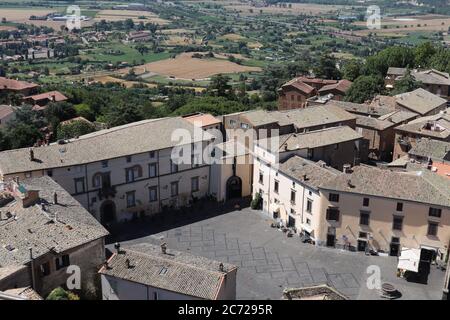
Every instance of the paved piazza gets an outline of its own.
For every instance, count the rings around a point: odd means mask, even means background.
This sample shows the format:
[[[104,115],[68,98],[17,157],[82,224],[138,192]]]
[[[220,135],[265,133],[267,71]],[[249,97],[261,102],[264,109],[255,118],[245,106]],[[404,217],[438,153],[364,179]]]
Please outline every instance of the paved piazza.
[[[393,283],[402,295],[401,299],[441,299],[444,272],[433,267],[427,284],[412,283],[395,276],[397,258],[391,257],[367,256],[363,253],[303,244],[297,235],[289,239],[283,232],[270,226],[271,220],[258,211],[245,208],[241,210],[233,210],[196,218],[183,216],[184,217],[172,220],[130,223],[121,230],[121,237],[112,241],[121,241],[123,246],[132,245],[158,244],[164,241],[171,248],[238,265],[237,299],[281,299],[283,288],[308,286],[318,284],[329,284],[351,299],[380,299],[376,290],[369,290],[366,285],[368,275],[367,266],[378,265],[381,269],[382,281]],[[177,224],[171,229],[158,228],[157,225],[172,225]],[[210,209],[202,209],[210,212]]]

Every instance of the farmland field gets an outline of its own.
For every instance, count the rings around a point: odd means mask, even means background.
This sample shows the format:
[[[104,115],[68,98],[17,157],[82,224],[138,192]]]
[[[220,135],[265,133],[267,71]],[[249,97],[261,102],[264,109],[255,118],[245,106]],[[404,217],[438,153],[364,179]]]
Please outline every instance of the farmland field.
[[[30,25],[43,26],[50,27],[58,31],[62,25],[63,26],[67,23],[63,21],[32,20],[28,19],[33,15],[38,16],[44,16],[51,13],[64,13],[64,7],[47,8],[41,7],[37,8],[33,7],[34,8],[0,8],[0,20],[5,18],[7,22],[28,24]],[[93,21],[91,20],[89,21],[83,21],[81,25],[86,26],[92,25]]]
[[[225,73],[237,73],[253,71],[257,72],[261,71],[261,68],[244,66],[226,60],[214,59],[200,59],[192,57],[193,53],[183,53],[172,59],[168,59],[150,63],[140,66],[134,68],[135,73],[139,75],[149,72],[155,73],[162,75],[179,79],[184,79],[188,80],[193,79],[203,79],[208,78],[216,74]],[[121,70],[123,74],[129,72],[129,68]]]
[[[140,11],[120,10],[102,10],[97,12],[96,16],[94,20],[97,21],[105,20],[106,21],[120,21],[128,19],[132,19],[135,22],[140,22],[149,23],[147,22],[155,23],[159,25],[164,25],[169,23],[169,21],[164,19],[159,18],[156,14],[147,11],[145,12]]]
[[[286,7],[279,7],[275,6],[263,7],[255,7],[248,4],[239,4],[234,3],[230,4],[226,4],[225,7],[226,9],[239,12],[243,15],[259,15],[261,10],[265,14],[282,14],[291,15],[300,14],[319,15],[336,12],[340,10],[348,9],[352,8],[350,6],[334,5],[309,4],[297,3],[292,4],[292,8]]]
[[[104,84],[109,83],[119,83],[123,86],[127,88],[130,88],[138,84],[144,84],[148,87],[150,88],[154,88],[157,86],[154,84],[146,83],[133,81],[129,81],[113,77],[114,76],[99,76],[95,77],[92,77],[93,81],[96,82]]]
[[[400,18],[390,17],[382,20],[382,29],[378,30],[363,29],[355,32],[355,34],[362,35],[366,35],[370,33],[375,34],[391,34],[389,33],[398,34],[405,33],[415,31],[438,32],[436,31],[446,32],[450,26],[450,17],[446,16],[434,15],[425,15],[421,16],[405,16]],[[367,24],[364,22],[355,22],[353,25],[364,26]]]

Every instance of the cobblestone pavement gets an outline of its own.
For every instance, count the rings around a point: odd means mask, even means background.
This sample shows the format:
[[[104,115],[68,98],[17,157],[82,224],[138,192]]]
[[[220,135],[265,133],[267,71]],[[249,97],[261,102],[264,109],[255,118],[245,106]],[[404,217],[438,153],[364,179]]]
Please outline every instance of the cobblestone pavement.
[[[169,248],[186,251],[220,261],[232,263],[239,267],[237,279],[237,299],[279,299],[285,287],[299,287],[320,284],[329,284],[351,299],[380,299],[376,290],[369,290],[366,285],[368,275],[367,270],[368,265],[378,265],[381,270],[382,281],[393,283],[402,294],[402,299],[441,299],[444,272],[433,268],[427,285],[407,282],[395,276],[397,259],[393,257],[366,256],[362,253],[356,253],[332,248],[320,247],[301,243],[297,236],[289,238],[282,232],[269,226],[271,221],[258,212],[245,208],[183,225],[124,242],[123,246],[149,243],[158,244],[165,240]]]

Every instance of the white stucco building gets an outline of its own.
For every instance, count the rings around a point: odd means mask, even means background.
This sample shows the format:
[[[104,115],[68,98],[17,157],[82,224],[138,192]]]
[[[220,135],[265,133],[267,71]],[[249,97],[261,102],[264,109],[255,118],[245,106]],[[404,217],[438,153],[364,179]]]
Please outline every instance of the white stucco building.
[[[100,270],[103,300],[234,300],[236,296],[236,278],[237,268],[233,265],[216,261],[182,252],[168,249],[163,245],[160,247],[152,245],[140,245],[129,248],[122,248],[116,246],[117,251]]]

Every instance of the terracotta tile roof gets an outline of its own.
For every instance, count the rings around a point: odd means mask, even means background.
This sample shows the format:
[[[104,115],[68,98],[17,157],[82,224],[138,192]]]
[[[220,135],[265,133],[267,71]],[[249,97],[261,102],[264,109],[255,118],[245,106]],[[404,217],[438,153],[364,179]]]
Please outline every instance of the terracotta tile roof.
[[[342,172],[335,169],[327,166],[324,162],[320,161],[316,163],[298,156],[293,156],[280,164],[279,171],[288,176],[293,178],[310,187],[314,189],[318,189],[318,186],[328,180],[334,178],[338,175],[343,174]]]
[[[79,116],[80,117],[77,117],[67,120],[61,122],[60,125],[63,126],[69,124],[73,122],[80,121],[85,122],[89,124],[93,124],[92,122],[83,117]]]
[[[242,114],[253,126],[259,126],[276,123],[280,126],[294,125],[296,128],[300,129],[344,122],[355,119],[354,115],[347,112],[343,109],[332,104],[313,106],[305,108],[282,111],[268,111],[259,109],[246,112]]]
[[[16,91],[35,88],[39,87],[40,86],[36,84],[23,81],[16,80],[3,77],[0,77],[0,90],[5,89]]]
[[[391,75],[402,76],[406,73],[407,69],[405,68],[388,67],[387,75]]]
[[[3,292],[3,293],[23,298],[27,300],[43,300],[43,298],[34,290],[30,287],[22,287],[24,288],[19,288],[9,289]]]
[[[44,93],[43,93],[30,96],[22,98],[25,100],[32,100],[36,102],[44,100],[54,101],[55,102],[59,102],[68,100],[68,98],[58,91],[52,91]]]
[[[448,101],[423,89],[419,88],[411,92],[400,94],[395,96],[396,103],[410,110],[419,114],[424,115],[446,104]]]
[[[347,126],[343,126],[339,127],[334,127],[302,133],[297,133],[282,135],[278,137],[266,138],[258,140],[258,145],[265,147],[271,150],[286,151],[291,151],[305,149],[312,149],[344,142],[357,140],[362,138],[362,135],[361,135],[351,128]],[[278,145],[274,145],[274,143],[278,143]]]
[[[337,106],[345,110],[350,113],[364,115],[370,115],[374,117],[378,117],[392,112],[395,109],[393,108],[382,106],[373,106],[369,104],[361,104],[348,102],[344,101],[331,100],[324,105],[328,106],[331,105]]]
[[[443,140],[450,138],[450,108],[447,108],[446,111],[439,113],[435,115],[423,117],[418,118],[411,121],[406,124],[396,127],[396,130],[401,131],[412,133],[422,136],[432,137]]]
[[[435,70],[436,69],[428,69],[430,70],[418,71],[416,70],[412,72],[412,75],[416,80],[426,84],[434,84],[445,85],[450,86],[450,75],[447,73]]]
[[[209,126],[214,125],[221,123],[221,121],[210,114],[193,114],[195,115],[186,116],[182,117],[187,121],[188,121],[193,124],[198,123],[199,123],[201,127]]]
[[[29,247],[33,249],[33,256],[37,258],[51,251],[60,253],[106,236],[108,232],[103,226],[66,191],[48,176],[23,181],[19,183],[26,190],[39,190],[39,201],[34,205],[24,208],[20,201],[14,201],[1,208],[3,215],[3,219],[0,223],[0,264],[5,265],[19,265],[28,263],[30,259]],[[53,204],[53,196],[56,191],[58,198],[58,204]],[[11,216],[5,218],[5,212],[10,212]],[[5,246],[10,246],[11,250],[6,249]]]
[[[298,79],[303,82],[307,84],[317,84],[326,85],[335,84],[339,81],[335,80],[327,79],[316,78],[304,77],[299,77]]]
[[[427,138],[423,138],[417,140],[415,145],[408,152],[408,154],[415,156],[426,158],[430,157],[436,160],[445,160],[450,161],[450,142],[441,141]]]
[[[34,148],[35,161],[31,161],[29,155],[29,148],[18,149],[0,152],[0,172],[5,175],[15,173],[78,165],[116,158],[168,148],[178,145],[178,141],[172,141],[172,134],[175,129],[185,129],[191,133],[193,142],[210,140],[213,136],[206,132],[202,132],[202,137],[194,137],[194,126],[180,117],[166,118],[145,120],[95,132],[72,139],[62,145],[55,143],[40,147]]]
[[[315,91],[315,88],[301,81],[300,78],[296,78],[289,81],[281,86],[282,89],[289,87],[292,87],[306,94],[309,94]]]
[[[381,169],[364,165],[353,167],[352,173],[341,175],[320,185],[322,189],[376,196],[394,199],[411,201],[450,207],[450,180],[425,170],[413,172],[397,172],[386,169]]]
[[[356,125],[358,126],[365,127],[377,130],[384,130],[395,126],[404,122],[415,118],[418,114],[411,112],[403,111],[395,111],[377,118],[368,116],[364,116],[356,115]]]
[[[99,273],[103,275],[126,280],[194,297],[212,300],[216,299],[225,277],[228,273],[236,270],[236,266],[226,263],[222,263],[224,267],[224,271],[220,271],[220,262],[178,251],[168,249],[166,254],[162,253],[161,248],[153,245],[148,244],[144,247],[133,246],[132,248],[121,248],[119,253],[115,253],[110,259],[107,266],[102,267]],[[127,260],[130,262],[128,267]]]
[[[352,84],[352,82],[345,79],[344,80],[340,80],[338,83],[326,85],[324,86],[320,89],[319,90],[320,93],[327,92],[325,91],[337,90],[343,93],[346,93],[351,86]]]
[[[4,105],[0,105],[0,119],[2,119],[10,115],[15,112],[14,108],[12,106]]]

